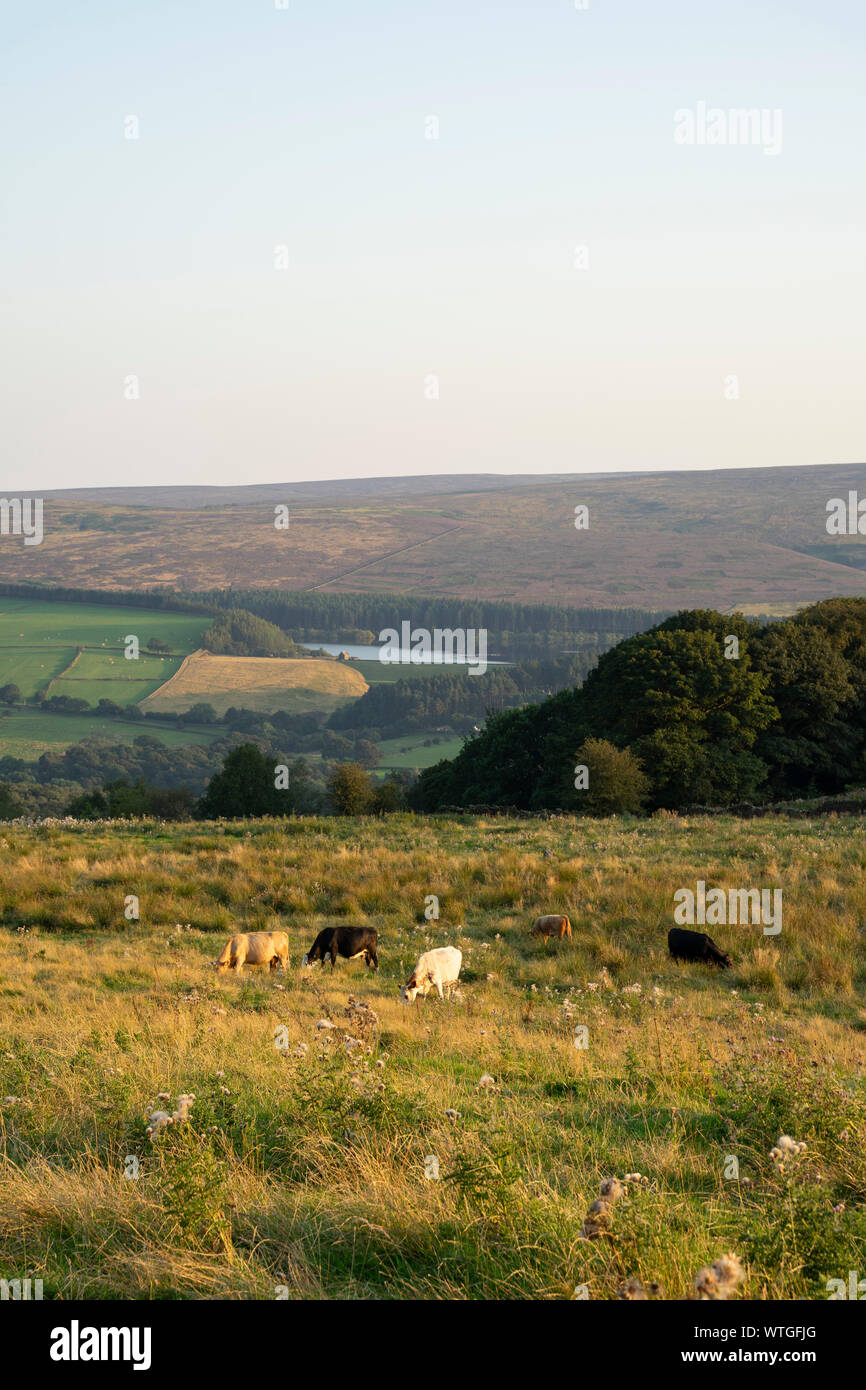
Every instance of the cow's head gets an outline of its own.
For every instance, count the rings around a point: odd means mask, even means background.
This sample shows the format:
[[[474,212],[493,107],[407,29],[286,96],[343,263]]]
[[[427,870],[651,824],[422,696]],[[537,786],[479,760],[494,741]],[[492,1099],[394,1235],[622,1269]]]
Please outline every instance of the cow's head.
[[[720,958],[719,963],[722,968],[731,968],[733,965],[733,961],[732,956],[728,953],[723,953]]]
[[[417,982],[414,971],[409,980],[405,985],[401,987],[400,993],[402,1002],[407,1003],[412,1003],[420,992],[420,988]]]

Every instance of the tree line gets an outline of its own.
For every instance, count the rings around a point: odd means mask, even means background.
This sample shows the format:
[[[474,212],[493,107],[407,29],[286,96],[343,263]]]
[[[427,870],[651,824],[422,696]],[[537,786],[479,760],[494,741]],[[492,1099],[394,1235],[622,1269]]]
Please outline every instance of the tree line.
[[[525,661],[504,667],[491,667],[483,675],[473,676],[465,672],[455,671],[418,678],[373,684],[360,698],[336,710],[327,720],[327,728],[339,731],[361,731],[370,739],[398,737],[420,730],[448,727],[458,733],[468,733],[492,711],[536,700],[582,680],[598,659],[598,647],[588,647],[577,655],[555,659]]]
[[[95,739],[56,755],[46,755],[40,760],[38,784],[16,781],[16,759],[0,759],[0,773],[10,780],[0,783],[0,821],[23,816],[64,816],[82,820],[153,817],[168,820],[206,819],[325,814],[381,814],[407,808],[407,793],[414,774],[398,770],[375,782],[367,768],[355,760],[312,766],[304,760],[249,740],[195,752],[206,757],[180,757],[170,768],[163,759],[164,747],[145,735],[130,746],[112,746]],[[171,750],[182,754],[191,750]]]
[[[194,595],[199,602],[218,607],[235,605],[256,614],[293,635],[300,642],[320,640],[351,641],[366,633],[374,635],[408,617],[415,626],[432,630],[438,627],[489,630],[491,654],[532,656],[560,652],[588,640],[604,647],[624,636],[647,629],[663,615],[638,608],[598,609],[532,604],[419,595],[348,592],[332,594],[256,589],[248,590],[213,590]]]
[[[575,608],[552,605],[393,593],[312,593],[307,591],[218,589],[181,594],[165,585],[145,592],[25,583],[0,582],[0,596],[35,600],[119,606],[216,616],[228,609],[241,609],[268,621],[297,640],[347,641],[377,638],[379,631],[394,625],[395,618],[409,617],[417,627],[487,628],[493,642],[507,648],[524,642],[534,651],[555,650],[561,640],[568,646],[588,638],[604,644],[649,628],[667,614],[633,607],[609,608]]]
[[[209,615],[219,611],[217,607],[207,605],[193,597],[185,597],[168,588],[140,591],[89,589],[76,586],[63,586],[5,582],[0,582],[0,596],[30,600],[78,603],[92,605],[135,607],[157,611],[162,610],[197,615]]]
[[[631,787],[627,801],[651,809],[768,801],[834,793],[866,782],[866,599],[850,598],[819,602],[788,620],[769,624],[707,610],[684,611],[622,642],[602,656],[581,687],[564,690],[540,702],[492,713],[482,731],[466,742],[457,757],[422,771],[411,798],[416,809],[427,811],[480,804],[532,810],[592,810],[592,769],[583,787],[587,741],[627,754],[618,774]]]

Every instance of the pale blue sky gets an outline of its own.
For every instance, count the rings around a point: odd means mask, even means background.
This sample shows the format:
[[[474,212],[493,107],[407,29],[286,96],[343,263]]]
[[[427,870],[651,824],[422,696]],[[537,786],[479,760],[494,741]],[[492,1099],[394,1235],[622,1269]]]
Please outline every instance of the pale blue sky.
[[[866,105],[863,8],[852,0],[821,3],[595,0],[582,12],[569,0],[408,0],[250,2],[84,3],[6,6],[3,272],[5,461],[0,492],[67,486],[185,482],[228,483],[457,471],[543,472],[818,463],[862,460]],[[699,104],[781,110],[783,139],[778,156],[753,145],[682,146],[674,141],[674,113]],[[288,246],[289,270],[274,269],[274,247]],[[124,380],[138,376],[140,399],[124,400]],[[140,139],[123,138],[128,115],[140,120]],[[424,139],[427,117],[439,118],[439,140]],[[575,268],[576,246],[588,247],[588,269]],[[424,397],[428,377],[438,378],[439,400]]]

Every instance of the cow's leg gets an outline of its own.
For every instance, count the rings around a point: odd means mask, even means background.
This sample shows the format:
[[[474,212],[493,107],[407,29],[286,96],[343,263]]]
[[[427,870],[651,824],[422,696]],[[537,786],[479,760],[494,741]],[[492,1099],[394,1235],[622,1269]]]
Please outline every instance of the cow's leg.
[[[376,949],[372,947],[367,949],[365,956],[367,965],[378,971],[379,966]]]
[[[337,953],[336,945],[332,945],[330,952],[331,961],[332,965],[332,971],[335,969]]]

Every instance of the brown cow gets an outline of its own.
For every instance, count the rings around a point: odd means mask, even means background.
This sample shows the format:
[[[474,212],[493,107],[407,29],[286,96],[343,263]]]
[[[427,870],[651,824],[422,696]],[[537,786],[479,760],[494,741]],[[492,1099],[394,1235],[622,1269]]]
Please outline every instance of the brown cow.
[[[288,963],[288,938],[285,932],[259,932],[236,935],[227,943],[215,964],[218,971],[230,968],[235,970],[238,974],[242,973],[244,964],[255,965],[268,965],[272,970],[279,964],[285,973]]]
[[[543,937],[546,947],[551,937],[556,937],[561,940],[566,937],[571,938],[572,932],[570,921],[567,915],[550,914],[539,917],[530,930],[530,935],[538,935]]]

